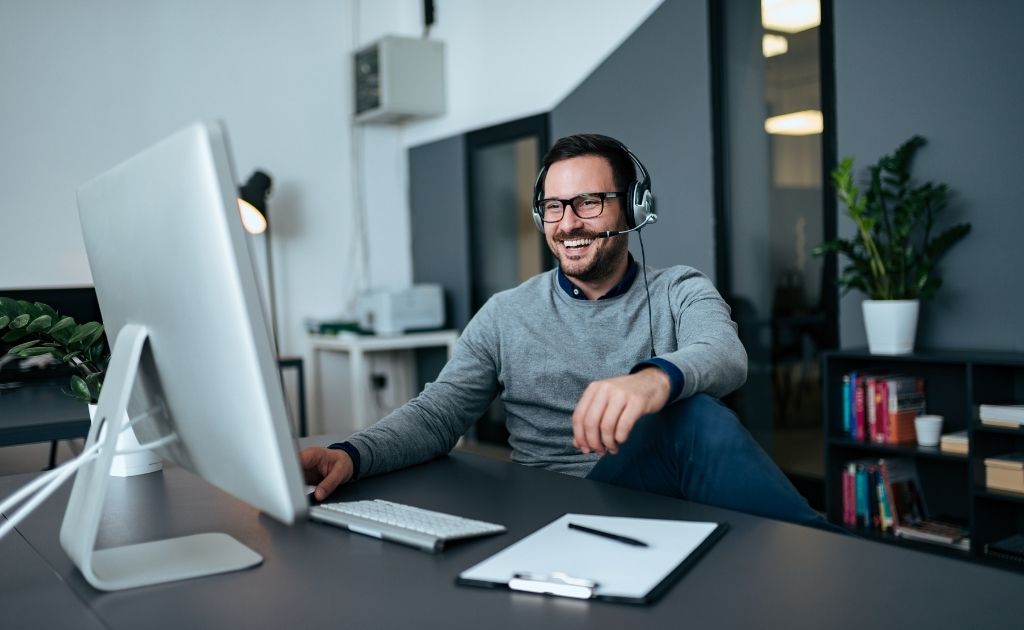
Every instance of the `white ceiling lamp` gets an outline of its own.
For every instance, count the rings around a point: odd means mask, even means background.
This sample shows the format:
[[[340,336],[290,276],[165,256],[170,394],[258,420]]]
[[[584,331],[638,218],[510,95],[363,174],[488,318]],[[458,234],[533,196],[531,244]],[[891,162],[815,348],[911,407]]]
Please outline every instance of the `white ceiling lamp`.
[[[823,132],[823,116],[821,111],[815,110],[805,110],[767,118],[765,122],[765,129],[767,133],[777,135],[800,136],[819,134]]]
[[[780,35],[770,34],[764,34],[762,42],[763,57],[768,58],[784,54],[788,51],[788,40],[784,37]]]
[[[819,0],[761,0],[762,26],[768,30],[779,31],[787,33],[798,33],[819,26],[821,21]]]

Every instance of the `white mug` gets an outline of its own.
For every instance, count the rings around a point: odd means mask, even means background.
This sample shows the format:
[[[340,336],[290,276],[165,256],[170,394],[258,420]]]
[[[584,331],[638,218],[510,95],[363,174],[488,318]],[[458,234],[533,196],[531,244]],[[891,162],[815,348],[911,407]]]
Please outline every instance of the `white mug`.
[[[943,421],[943,416],[939,415],[919,415],[915,420],[915,428],[918,446],[935,446],[939,444],[941,436]]]

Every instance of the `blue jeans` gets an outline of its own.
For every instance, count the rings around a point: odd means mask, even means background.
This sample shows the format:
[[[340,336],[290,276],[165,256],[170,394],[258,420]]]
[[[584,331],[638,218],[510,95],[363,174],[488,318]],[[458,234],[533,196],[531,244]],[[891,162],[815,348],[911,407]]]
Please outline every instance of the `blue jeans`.
[[[702,503],[833,531],[838,531],[812,508],[738,420],[734,413],[718,400],[705,394],[698,394],[668,406],[659,413],[645,416],[639,420],[616,455],[605,454],[588,474],[589,479]]]

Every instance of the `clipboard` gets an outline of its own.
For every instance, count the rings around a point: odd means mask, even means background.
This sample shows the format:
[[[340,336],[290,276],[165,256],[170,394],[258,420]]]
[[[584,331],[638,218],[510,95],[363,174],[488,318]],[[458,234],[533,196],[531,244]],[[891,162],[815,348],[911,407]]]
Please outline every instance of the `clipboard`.
[[[723,523],[618,517],[577,514],[566,514],[542,528],[459,574],[455,582],[461,585],[497,588],[582,599],[594,599],[621,603],[646,604],[658,598],[682,576],[728,529]],[[642,541],[648,546],[639,546],[570,528],[570,523]]]

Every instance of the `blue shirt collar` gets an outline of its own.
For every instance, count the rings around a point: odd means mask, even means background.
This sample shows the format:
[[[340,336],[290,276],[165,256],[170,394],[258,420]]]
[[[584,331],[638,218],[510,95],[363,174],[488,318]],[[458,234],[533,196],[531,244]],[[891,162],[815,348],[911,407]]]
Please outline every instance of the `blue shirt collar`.
[[[621,280],[605,294],[599,298],[600,300],[613,298],[624,294],[628,291],[635,280],[638,272],[638,265],[630,253],[628,253],[628,260],[627,269]],[[568,296],[575,299],[586,300],[587,298],[584,292],[574,284],[564,275],[559,267],[556,274],[558,283]]]

